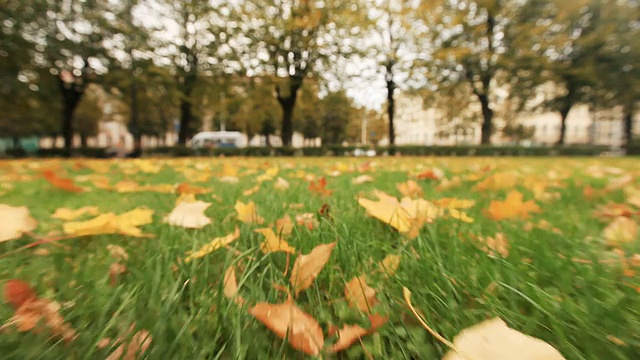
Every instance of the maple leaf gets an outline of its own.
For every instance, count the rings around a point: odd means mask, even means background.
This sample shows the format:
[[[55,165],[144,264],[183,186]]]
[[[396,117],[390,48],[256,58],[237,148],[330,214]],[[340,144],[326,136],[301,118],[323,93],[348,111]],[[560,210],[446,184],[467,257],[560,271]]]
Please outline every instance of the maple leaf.
[[[281,177],[278,177],[273,187],[277,190],[285,190],[289,189],[290,185],[286,180]]]
[[[286,338],[292,347],[303,352],[308,355],[317,356],[324,345],[324,336],[321,328],[317,320],[302,310],[290,299],[281,304],[274,304],[263,302],[257,304],[249,310],[250,314],[281,338]]]
[[[404,183],[400,183],[396,184],[397,188],[403,196],[411,198],[422,197],[423,195],[423,190],[418,184],[418,183],[412,180],[408,180],[408,181]]]
[[[376,298],[376,291],[366,284],[366,275],[360,275],[362,276],[355,277],[345,285],[345,296],[348,301],[350,306],[354,307],[365,313],[370,313],[371,308],[375,306],[378,302]]]
[[[614,219],[620,217],[630,217],[639,213],[632,208],[626,204],[609,203],[601,206],[592,214],[598,219],[603,220]]]
[[[174,209],[164,218],[164,222],[169,224],[186,228],[201,228],[211,223],[211,219],[206,216],[203,212],[212,204],[210,203],[201,201],[191,202],[192,203],[186,202],[178,203]]]
[[[425,171],[417,175],[417,179],[420,180],[438,180],[442,178],[443,178],[444,174],[442,170],[437,168],[433,168]]]
[[[367,214],[393,227],[401,233],[406,233],[411,229],[412,221],[411,217],[406,210],[401,207],[398,200],[383,193],[379,192],[376,194],[379,200],[375,201],[363,198],[358,198],[358,203],[367,210]]]
[[[62,220],[69,221],[74,220],[84,215],[88,215],[95,216],[99,214],[99,210],[98,207],[92,206],[88,206],[77,209],[61,208],[56,209],[56,210],[52,216],[52,218]]]
[[[37,221],[31,217],[29,209],[25,206],[15,207],[8,205],[0,204],[0,243],[6,241],[20,238],[23,234],[34,230],[37,226]]]
[[[238,227],[236,227],[234,232],[222,237],[215,238],[210,242],[201,247],[200,249],[194,252],[185,258],[186,264],[194,259],[205,257],[204,256],[228,245],[239,238],[240,234],[240,231]]]
[[[119,344],[119,346],[108,356],[106,360],[135,360],[144,357],[144,354],[148,349],[152,342],[152,338],[148,330],[143,329],[136,332],[131,338],[130,342],[127,345],[123,340],[131,335],[135,327],[135,323],[133,323],[124,335],[113,341],[112,347]],[[108,346],[111,339],[107,338],[100,341],[97,347],[102,348]]]
[[[260,183],[256,185],[255,186],[244,191],[243,191],[242,195],[244,196],[248,196],[253,194],[259,191],[260,187]]]
[[[500,318],[495,318],[485,321],[463,330],[454,338],[453,344],[457,351],[449,351],[442,360],[509,360],[513,359],[530,360],[560,360],[565,358],[557,350],[547,343],[541,340],[521,333],[508,327],[506,323]]]
[[[125,261],[129,259],[129,256],[125,249],[117,245],[109,244],[107,245],[107,249],[109,252],[111,257],[112,257],[119,261]]]
[[[372,334],[388,321],[388,317],[377,314],[368,315],[371,325],[367,330],[358,325],[345,325],[337,331],[338,341],[331,346],[330,351],[333,352],[338,352],[348,348],[356,341],[367,335]]]
[[[138,208],[131,211],[118,215],[111,213],[102,214],[92,219],[85,221],[68,222],[63,225],[63,230],[67,235],[78,236],[83,236],[109,234],[120,234],[138,237],[148,237],[153,235],[144,234],[137,226],[145,225],[152,222],[152,218],[153,210],[141,208]]]
[[[297,295],[300,291],[307,289],[313,282],[328,261],[333,250],[337,243],[337,241],[329,244],[322,244],[317,246],[307,254],[298,256],[294,264],[291,274],[290,281],[292,285],[294,293]]]
[[[273,229],[269,228],[262,228],[256,229],[254,231],[263,235],[265,239],[260,246],[261,250],[266,254],[267,253],[276,252],[280,251],[288,253],[295,254],[296,249],[290,246],[285,240],[278,236],[274,233]]]
[[[287,215],[282,218],[276,220],[275,223],[276,233],[282,236],[290,235],[292,232],[294,225],[289,215]]]
[[[506,258],[509,253],[509,244],[507,239],[503,233],[498,233],[494,236],[480,237],[479,236],[477,240],[480,245],[480,247],[484,252],[493,257],[502,256],[500,257]]]
[[[231,266],[226,269],[223,280],[224,288],[223,292],[225,296],[229,299],[233,299],[236,304],[241,305],[245,303],[245,301],[243,297],[237,295],[238,287],[235,273],[236,271],[235,266]]]
[[[51,169],[43,170],[43,175],[46,180],[53,186],[63,190],[76,193],[82,192],[85,190],[75,184],[72,179],[60,177]]]
[[[110,265],[109,270],[109,281],[111,286],[116,286],[121,275],[125,273],[127,270],[126,266],[120,263],[116,262],[115,262]]]
[[[475,189],[479,191],[494,190],[513,188],[517,185],[518,179],[515,173],[507,172],[502,172],[500,173],[496,173],[488,177],[480,183],[476,184]]]
[[[638,224],[632,219],[625,217],[618,217],[603,230],[603,236],[609,246],[614,246],[635,241],[638,236]]]
[[[205,194],[211,192],[212,190],[211,188],[207,188],[194,186],[189,184],[190,183],[183,182],[176,187],[175,191],[179,194]]]
[[[237,212],[237,217],[239,221],[246,223],[250,223],[261,224],[264,222],[264,218],[263,218],[257,214],[257,209],[255,203],[252,201],[250,201],[246,204],[238,200],[235,205],[235,209]]]
[[[446,198],[442,198],[440,199],[434,200],[434,203],[439,206],[446,208],[455,209],[459,210],[460,209],[469,209],[475,205],[475,201],[466,199]]]
[[[176,200],[175,204],[177,205],[180,203],[193,203],[198,201],[196,197],[196,194],[192,193],[181,193]]]
[[[175,185],[169,184],[141,185],[133,181],[128,180],[124,180],[119,182],[114,185],[113,189],[120,193],[141,192],[146,192],[171,193],[175,193]]]
[[[327,183],[326,179],[323,177],[319,179],[317,183],[314,181],[310,181],[309,187],[308,188],[310,192],[319,194],[325,196],[331,195],[333,191],[334,190],[326,189]]]
[[[20,280],[14,279],[6,282],[4,290],[6,300],[11,303],[15,310],[13,317],[9,320],[8,324],[14,324],[19,332],[33,331],[37,333],[45,329],[49,330],[54,336],[59,337],[66,341],[70,341],[76,338],[75,330],[65,322],[63,317],[59,313],[60,305],[56,302],[38,298],[34,290],[27,284]]]
[[[386,256],[379,264],[379,272],[383,273],[387,276],[393,276],[397,270],[400,264],[401,259],[401,255],[395,255],[391,254]]]
[[[492,200],[486,212],[488,217],[493,220],[501,220],[517,218],[525,219],[529,217],[529,213],[533,212],[538,213],[542,210],[531,200],[523,202],[523,195],[519,192],[515,190],[512,190],[504,201],[500,201]]]
[[[352,183],[355,184],[361,184],[374,181],[373,180],[373,178],[371,176],[367,175],[361,175],[357,177],[352,179]]]
[[[453,208],[448,208],[448,211],[451,218],[462,221],[463,222],[469,223],[473,223],[474,219],[468,216],[465,212],[457,210]]]
[[[297,214],[295,217],[296,222],[298,225],[302,225],[306,227],[308,228],[306,229],[312,230],[319,225],[318,221],[313,213],[303,213],[301,214]]]

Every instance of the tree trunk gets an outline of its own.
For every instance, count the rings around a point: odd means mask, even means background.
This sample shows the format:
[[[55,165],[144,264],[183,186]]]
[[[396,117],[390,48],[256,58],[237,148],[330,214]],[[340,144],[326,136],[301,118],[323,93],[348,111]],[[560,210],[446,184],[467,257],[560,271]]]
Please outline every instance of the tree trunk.
[[[490,144],[491,140],[492,128],[493,111],[490,106],[488,96],[485,94],[477,94],[479,100],[481,104],[481,108],[483,119],[481,127],[481,144]]]
[[[73,117],[75,110],[81,99],[84,92],[85,86],[83,80],[79,83],[75,83],[75,77],[73,82],[68,82],[63,79],[63,74],[58,75],[58,80],[62,97],[63,104],[62,111],[62,133],[64,141],[64,146],[68,153],[67,155],[70,155],[70,151],[73,146],[73,138],[74,134]]]
[[[633,113],[632,106],[625,106],[624,109],[624,116],[623,120],[624,124],[624,144],[627,145],[631,144],[633,140]]]
[[[189,99],[182,99],[180,106],[181,111],[180,118],[180,127],[178,137],[178,145],[186,145],[188,134],[188,127],[190,126],[192,115],[192,108],[191,103]]]
[[[389,123],[388,122],[388,127],[389,145],[394,147],[395,143],[395,128],[394,124],[395,108],[395,101],[394,96],[395,84],[393,80],[387,80],[387,111]],[[394,150],[391,150],[392,155]]]
[[[141,137],[142,135],[140,131],[139,124],[138,103],[137,90],[137,86],[135,76],[132,71],[132,80],[130,92],[131,107],[130,110],[130,128],[134,139],[134,143],[141,143]]]
[[[81,146],[82,148],[86,148],[87,147],[87,143],[88,137],[86,134],[82,133],[80,133]]]
[[[266,134],[265,137],[265,143],[266,147],[271,147],[270,135],[268,134]]]
[[[557,145],[564,145],[565,143],[566,131],[566,121],[568,114],[571,109],[572,105],[571,103],[568,103],[562,107],[559,112],[561,117],[560,132],[559,138],[556,144]]]
[[[278,102],[281,106],[282,112],[281,137],[283,146],[291,146],[293,134],[293,113],[295,106],[299,89],[301,88],[303,79],[302,76],[290,76],[288,82],[288,94],[283,95],[278,84],[276,87],[276,93]]]

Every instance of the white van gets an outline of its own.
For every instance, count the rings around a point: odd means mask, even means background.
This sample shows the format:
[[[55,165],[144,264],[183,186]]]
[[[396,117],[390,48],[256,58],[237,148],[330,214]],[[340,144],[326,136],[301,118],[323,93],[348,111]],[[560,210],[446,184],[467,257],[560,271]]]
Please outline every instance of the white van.
[[[241,132],[233,131],[206,131],[196,134],[191,140],[191,147],[195,149],[204,148],[230,148],[245,147],[245,138]]]

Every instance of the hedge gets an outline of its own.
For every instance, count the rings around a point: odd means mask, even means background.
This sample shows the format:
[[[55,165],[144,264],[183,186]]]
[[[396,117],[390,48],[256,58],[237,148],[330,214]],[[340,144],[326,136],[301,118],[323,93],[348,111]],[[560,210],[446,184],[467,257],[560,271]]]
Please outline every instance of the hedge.
[[[409,156],[598,156],[610,149],[606,146],[589,146],[537,147],[467,145],[459,146],[409,146],[377,147],[373,148],[378,155],[386,155],[399,154]],[[368,150],[372,148],[353,146],[328,146],[304,148],[280,147],[268,148],[264,147],[194,149],[183,146],[161,147],[144,149],[142,156],[149,157],[178,157],[201,156],[251,156],[256,157],[279,156],[351,156],[356,149]],[[5,155],[13,158],[30,156],[41,157],[64,157],[68,155],[67,149],[41,149],[31,155],[21,151],[7,151]],[[107,150],[103,148],[77,148],[71,150],[71,156],[76,157],[104,158]],[[640,144],[634,144],[627,147],[627,155],[640,155]]]

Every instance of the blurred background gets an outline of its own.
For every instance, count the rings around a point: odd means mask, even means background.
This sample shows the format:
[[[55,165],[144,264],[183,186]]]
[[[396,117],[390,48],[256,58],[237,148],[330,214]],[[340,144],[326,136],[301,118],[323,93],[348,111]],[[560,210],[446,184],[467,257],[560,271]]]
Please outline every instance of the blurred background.
[[[431,1],[371,0],[340,1],[336,0],[1,0],[0,9],[0,150],[19,148],[28,151],[45,148],[120,148],[132,149],[177,146],[232,147],[255,146],[316,147],[327,145],[387,146],[392,145],[432,146],[481,144],[534,146],[597,144],[619,149],[634,141],[640,131],[638,111],[640,87],[640,6],[637,0],[435,0]],[[202,131],[199,142],[190,140]]]

